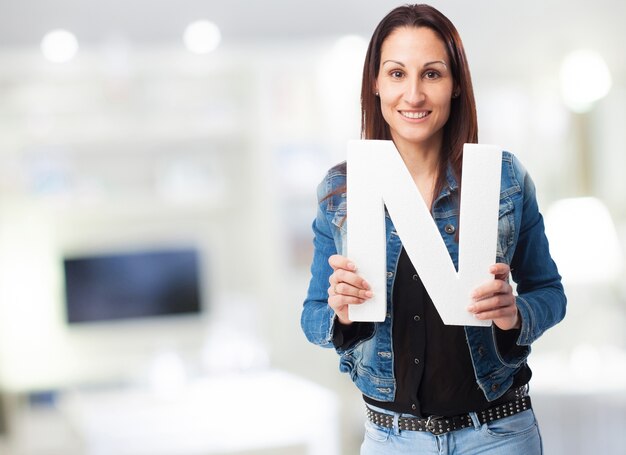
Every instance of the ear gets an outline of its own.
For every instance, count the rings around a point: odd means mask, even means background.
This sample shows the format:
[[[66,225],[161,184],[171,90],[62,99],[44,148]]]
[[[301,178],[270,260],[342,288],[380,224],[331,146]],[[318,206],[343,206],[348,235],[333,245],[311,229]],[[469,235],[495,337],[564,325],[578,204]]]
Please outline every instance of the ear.
[[[460,94],[461,90],[460,87],[456,86],[455,86],[452,94],[452,98],[457,98]]]

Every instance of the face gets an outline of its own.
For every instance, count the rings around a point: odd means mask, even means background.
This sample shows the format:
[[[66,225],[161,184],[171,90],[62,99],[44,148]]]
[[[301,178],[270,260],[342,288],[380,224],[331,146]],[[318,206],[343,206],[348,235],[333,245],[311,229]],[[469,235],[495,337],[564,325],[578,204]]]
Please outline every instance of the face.
[[[382,43],[379,73],[376,83],[376,89],[379,94],[383,117],[389,126],[393,140],[399,149],[406,148],[436,149],[439,153],[443,132],[443,127],[448,120],[454,84],[449,65],[449,59],[443,42],[435,32],[425,27],[404,27],[394,30]]]

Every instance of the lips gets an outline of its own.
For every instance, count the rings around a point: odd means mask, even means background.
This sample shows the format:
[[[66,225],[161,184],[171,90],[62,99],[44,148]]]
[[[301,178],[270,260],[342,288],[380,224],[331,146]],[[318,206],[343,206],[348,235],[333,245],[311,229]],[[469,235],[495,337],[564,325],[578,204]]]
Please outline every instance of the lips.
[[[429,115],[430,115],[431,111],[399,111],[399,112],[402,116],[407,118],[410,119],[420,119],[424,118]]]

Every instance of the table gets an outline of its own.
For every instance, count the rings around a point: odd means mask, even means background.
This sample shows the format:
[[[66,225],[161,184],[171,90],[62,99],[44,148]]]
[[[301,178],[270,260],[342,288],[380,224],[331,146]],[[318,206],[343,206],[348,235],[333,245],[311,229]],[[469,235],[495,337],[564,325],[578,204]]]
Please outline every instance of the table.
[[[59,400],[59,407],[83,441],[87,455],[191,455],[238,452],[298,445],[305,445],[307,455],[340,455],[338,404],[336,396],[328,390],[316,384],[283,371],[266,370],[260,372],[203,377],[191,381],[175,392],[165,396],[159,396],[147,387],[123,387],[99,390],[78,390],[64,393]]]

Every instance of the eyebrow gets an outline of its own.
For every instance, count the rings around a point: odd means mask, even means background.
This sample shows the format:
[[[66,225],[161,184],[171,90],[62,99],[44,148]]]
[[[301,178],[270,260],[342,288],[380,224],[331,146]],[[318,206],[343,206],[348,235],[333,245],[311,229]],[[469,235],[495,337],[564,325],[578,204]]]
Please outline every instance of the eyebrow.
[[[423,67],[429,66],[429,65],[437,63],[442,64],[447,67],[447,65],[445,61],[441,60],[436,60],[438,61],[431,61],[424,64]],[[400,66],[405,67],[405,66],[402,62],[393,60],[387,60],[382,63],[384,65],[388,63],[394,63]]]

